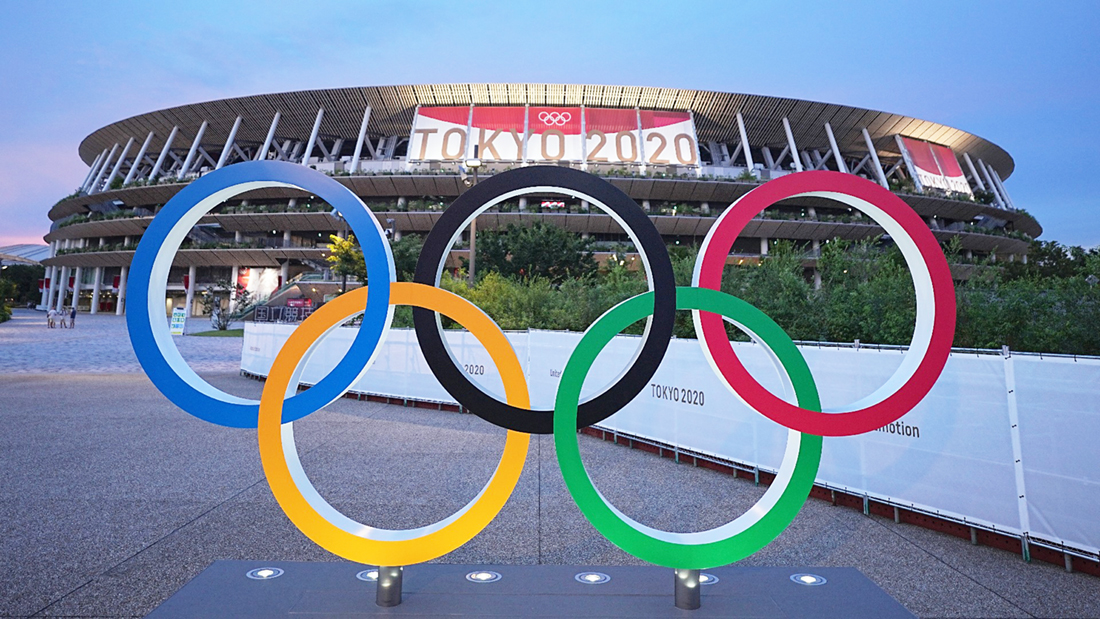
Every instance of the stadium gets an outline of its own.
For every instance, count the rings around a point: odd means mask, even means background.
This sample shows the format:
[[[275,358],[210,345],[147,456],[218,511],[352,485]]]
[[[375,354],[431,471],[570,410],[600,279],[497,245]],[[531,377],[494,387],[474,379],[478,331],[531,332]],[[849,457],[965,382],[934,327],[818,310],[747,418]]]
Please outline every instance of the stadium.
[[[954,243],[964,263],[1025,260],[1030,240],[1042,234],[1039,222],[1014,204],[1003,183],[1015,169],[1012,157],[996,144],[960,129],[917,118],[849,106],[766,96],[662,88],[548,84],[440,84],[315,90],[224,99],[148,112],[100,128],[82,140],[78,154],[90,168],[78,189],[50,208],[49,255],[39,308],[75,305],[79,311],[125,313],[127,271],[137,243],[158,209],[197,176],[243,161],[276,160],[305,165],[332,176],[364,200],[393,239],[429,231],[447,205],[479,178],[522,165],[566,165],[602,176],[642,205],[668,244],[699,244],[723,208],[764,181],[802,170],[830,170],[862,176],[895,192],[921,216],[941,243]],[[196,293],[220,281],[236,281],[258,298],[283,307],[292,298],[312,306],[340,288],[326,260],[330,235],[346,235],[346,226],[327,204],[304,192],[289,188],[258,190],[236,196],[205,215],[186,237],[169,276],[166,313],[183,306],[191,316],[204,313]],[[821,245],[833,239],[864,240],[883,235],[882,227],[841,204],[818,197],[782,201],[753,220],[731,250],[729,264],[758,261],[777,241],[788,240],[803,253],[807,277],[814,277]],[[591,238],[598,260],[623,259],[632,253],[628,236],[609,215],[569,196],[536,194],[499,204],[477,218],[478,231],[544,222]],[[448,265],[457,267],[468,254],[468,231],[452,250]]]

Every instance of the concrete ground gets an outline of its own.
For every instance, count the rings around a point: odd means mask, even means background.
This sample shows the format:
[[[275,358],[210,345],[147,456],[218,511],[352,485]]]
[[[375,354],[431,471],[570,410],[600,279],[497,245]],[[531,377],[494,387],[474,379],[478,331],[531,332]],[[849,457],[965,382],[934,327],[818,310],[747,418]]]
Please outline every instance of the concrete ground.
[[[298,532],[273,499],[261,469],[254,430],[233,430],[201,422],[170,404],[138,369],[120,317],[80,316],[76,331],[46,330],[42,313],[18,310],[14,320],[0,327],[0,616],[144,616],[216,559],[337,561]],[[1025,564],[1017,555],[810,499],[786,533],[741,565],[856,567],[915,614],[930,617],[1100,617],[1100,580],[1044,563]],[[345,514],[378,527],[404,527],[428,524],[463,506],[488,479],[503,444],[504,432],[472,415],[341,400],[295,424],[301,460],[321,494]],[[438,561],[444,563],[616,565],[641,563],[610,544],[590,526],[572,502],[557,468],[551,436],[533,439],[526,467],[513,496],[494,522],[468,544]],[[580,437],[585,464],[602,492],[625,512],[649,525],[676,530],[697,530],[721,524],[746,510],[764,491],[751,483],[584,436]],[[239,396],[258,397],[263,384],[238,376],[240,338],[177,338],[185,358],[212,383]]]

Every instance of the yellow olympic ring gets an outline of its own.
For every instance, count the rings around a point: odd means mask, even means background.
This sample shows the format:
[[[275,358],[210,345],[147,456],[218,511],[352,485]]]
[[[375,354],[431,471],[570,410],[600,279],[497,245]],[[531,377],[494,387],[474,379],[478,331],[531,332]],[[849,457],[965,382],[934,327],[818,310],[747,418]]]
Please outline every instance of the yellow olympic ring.
[[[428,561],[450,552],[470,540],[494,519],[513,491],[523,469],[529,445],[530,434],[509,431],[501,458],[491,479],[473,500],[450,517],[419,529],[399,530],[380,529],[361,524],[339,513],[320,496],[306,476],[297,455],[292,422],[281,424],[284,398],[297,389],[300,366],[322,337],[364,309],[368,290],[363,287],[337,297],[317,310],[294,331],[276,357],[264,387],[259,406],[258,433],[261,462],[274,496],[291,521],[311,540],[334,554],[359,563],[394,566],[408,565]],[[470,331],[486,349],[499,369],[508,403],[521,408],[530,409],[528,388],[520,363],[504,334],[491,318],[470,302],[446,290],[421,284],[403,282],[390,284],[390,304],[419,306],[447,315]]]

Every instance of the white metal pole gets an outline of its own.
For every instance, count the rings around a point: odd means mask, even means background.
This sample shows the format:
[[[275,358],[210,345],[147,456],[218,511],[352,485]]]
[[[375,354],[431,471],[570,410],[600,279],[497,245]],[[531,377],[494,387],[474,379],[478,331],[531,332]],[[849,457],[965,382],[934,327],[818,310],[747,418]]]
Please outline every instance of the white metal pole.
[[[228,159],[230,153],[238,130],[242,121],[241,117],[237,116],[226,141],[215,167],[215,170],[222,168]]]
[[[280,111],[276,111],[275,115],[274,115],[262,147],[257,153],[254,159],[257,161],[265,160],[266,159],[276,131],[281,115]]]
[[[866,128],[864,126],[862,133],[870,155],[874,168],[876,179],[883,188],[888,188],[889,186],[877,154],[877,150]]]
[[[101,182],[108,167],[115,154],[118,150],[119,144],[115,143],[104,161],[102,166],[88,190],[88,193],[97,193]]]
[[[306,149],[301,161],[301,165],[307,165],[312,154],[319,132],[324,113],[324,107],[319,108],[306,148]]]
[[[749,145],[745,124],[741,113],[737,112],[736,117],[742,148],[748,169],[752,170],[754,166]]]
[[[986,188],[968,153],[964,152],[963,157],[971,173],[972,177],[981,191],[986,191]]]
[[[366,137],[369,121],[371,114],[371,107],[368,105],[365,109],[351,163],[350,173],[355,174],[359,171],[360,158],[364,141]]]
[[[204,119],[192,143],[187,156],[177,175],[177,180],[181,180],[185,177],[193,163],[199,146],[206,130],[208,126],[208,122]]]
[[[1000,177],[998,172],[991,166],[989,166],[990,173],[1008,207],[1017,210],[1012,200],[1004,186],[1003,182]]]
[[[114,179],[116,178],[127,155],[131,147],[135,141],[133,137],[130,137],[122,151],[111,173],[106,180],[104,184],[105,188],[109,188]]]
[[[162,167],[163,163],[169,152],[172,144],[179,131],[178,126],[174,126],[163,147],[148,178],[152,182],[159,173]]]
[[[129,184],[133,179],[141,161],[145,155],[149,145],[154,136],[154,132],[150,131],[134,159],[128,172],[123,182],[124,186]]]
[[[795,141],[789,121],[787,117],[783,117],[782,122],[793,162],[794,162],[796,171],[801,172],[804,170]]]
[[[108,151],[105,149],[96,157],[80,187],[80,191],[87,191],[87,187],[98,171],[98,167],[102,162]]]
[[[197,274],[197,269],[195,265],[191,265],[188,269],[188,285],[186,290],[185,311],[185,315],[190,318],[193,314],[194,292],[197,284],[196,280]]]
[[[119,286],[116,303],[115,315],[123,315],[125,308],[128,267],[122,266],[120,272]]]
[[[826,122],[824,125],[831,149],[832,149],[834,161],[836,162],[839,172],[848,173],[848,169],[839,150],[838,145],[831,127],[830,123]]]
[[[984,175],[990,190],[993,193],[996,203],[1003,208],[1007,205],[1006,204],[995,185],[987,167],[980,157],[978,160],[978,165]]]
[[[96,267],[94,271],[94,280],[92,290],[92,295],[90,311],[91,314],[97,314],[101,291],[102,267]]]

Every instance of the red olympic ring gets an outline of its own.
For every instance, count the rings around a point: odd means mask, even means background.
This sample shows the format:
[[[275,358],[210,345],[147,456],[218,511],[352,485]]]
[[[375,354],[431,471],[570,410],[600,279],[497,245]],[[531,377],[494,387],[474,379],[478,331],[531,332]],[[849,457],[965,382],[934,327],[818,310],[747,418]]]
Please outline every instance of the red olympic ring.
[[[751,219],[779,201],[795,197],[824,197],[838,200],[865,213],[886,230],[901,249],[914,280],[917,297],[917,315],[913,339],[900,368],[878,391],[844,408],[816,412],[785,402],[758,383],[740,362],[728,339],[721,316],[709,312],[693,311],[697,331],[704,354],[732,391],[753,409],[780,424],[794,430],[822,436],[848,436],[867,432],[892,423],[916,406],[930,391],[946,364],[953,341],[956,318],[955,294],[950,269],[937,240],[918,214],[899,197],[875,183],[852,175],[826,171],[812,171],[786,175],[760,186],[734,202],[716,221],[700,250],[693,285],[720,291],[722,272],[734,241]]]

